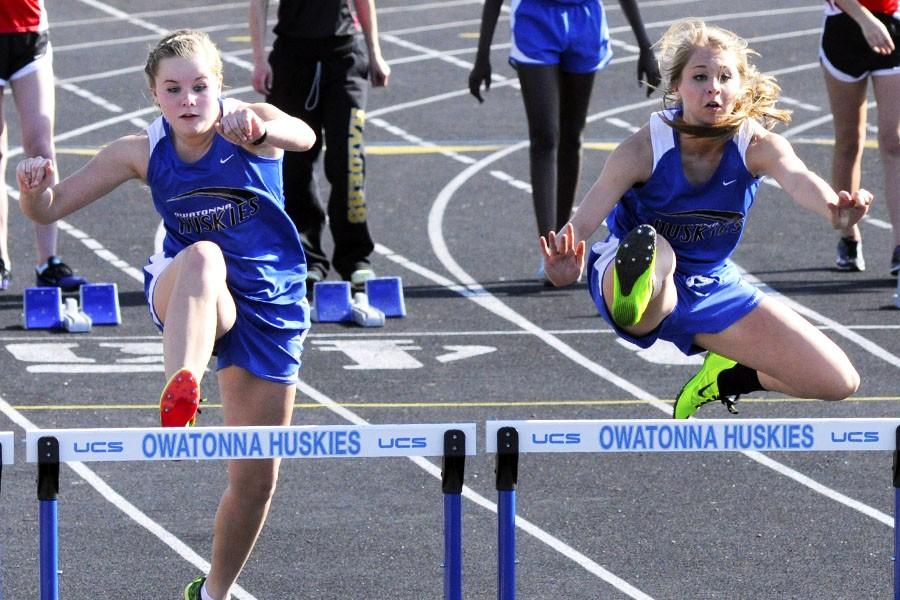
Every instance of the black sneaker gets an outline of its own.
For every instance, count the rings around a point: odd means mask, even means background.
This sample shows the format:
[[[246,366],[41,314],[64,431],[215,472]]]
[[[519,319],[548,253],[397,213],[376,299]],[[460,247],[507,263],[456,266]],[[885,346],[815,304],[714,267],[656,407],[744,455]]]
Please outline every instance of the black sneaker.
[[[897,245],[893,251],[891,262],[890,271],[891,275],[897,276],[900,272],[900,245]]]
[[[850,238],[841,237],[838,242],[835,262],[837,269],[844,271],[865,271],[865,261],[863,256],[861,240],[854,240]]]
[[[11,271],[8,269],[4,260],[0,258],[0,291],[5,291],[8,287],[11,277]]]
[[[42,270],[36,267],[36,282],[37,286],[53,287],[59,287],[66,291],[77,291],[79,287],[88,282],[83,278],[74,274],[71,268],[63,262],[59,257],[51,256]]]

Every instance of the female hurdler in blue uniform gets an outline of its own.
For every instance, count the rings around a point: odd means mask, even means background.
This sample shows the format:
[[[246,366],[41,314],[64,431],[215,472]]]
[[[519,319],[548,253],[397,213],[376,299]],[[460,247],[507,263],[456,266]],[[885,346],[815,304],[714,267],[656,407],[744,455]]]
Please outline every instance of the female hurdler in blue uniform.
[[[609,157],[601,174],[565,228],[540,240],[547,275],[556,286],[577,281],[585,267],[585,242],[605,219],[611,233],[607,241],[594,244],[587,261],[589,289],[600,313],[624,339],[646,348],[659,338],[674,342],[685,354],[708,350],[701,370],[679,391],[673,411],[674,418],[689,418],[704,403],[720,399],[733,413],[736,396],[758,390],[777,391],[800,397],[842,399],[856,391],[860,378],[844,352],[821,332],[783,304],[744,282],[729,258],[739,242],[761,176],[772,176],[797,203],[829,219],[835,228],[851,226],[864,216],[873,197],[865,190],[835,193],[823,179],[808,170],[784,138],[766,129],[775,120],[787,121],[788,115],[775,107],[779,89],[772,78],[761,74],[749,63],[746,42],[731,32],[692,19],[675,23],[660,40],[660,59],[667,97],[674,109],[652,115],[649,124],[623,142]]]
[[[267,104],[250,104],[222,98],[222,60],[216,47],[204,33],[183,29],[164,38],[150,54],[145,69],[153,97],[162,114],[143,134],[125,136],[102,148],[85,167],[50,188],[55,165],[44,157],[24,159],[16,169],[23,212],[37,222],[53,222],[91,203],[132,178],[147,182],[167,232],[162,252],[145,268],[147,294],[152,316],[163,329],[164,364],[168,381],[160,400],[163,425],[193,424],[199,397],[199,382],[215,347],[225,426],[288,425],[291,419],[303,337],[310,324],[305,296],[306,263],[297,231],[284,210],[281,165],[283,150],[306,151],[316,140],[307,124]],[[278,476],[278,460],[234,460],[228,466],[229,481],[215,518],[211,567],[206,581],[199,577],[184,590],[186,600],[226,598],[252,548],[265,519]]]

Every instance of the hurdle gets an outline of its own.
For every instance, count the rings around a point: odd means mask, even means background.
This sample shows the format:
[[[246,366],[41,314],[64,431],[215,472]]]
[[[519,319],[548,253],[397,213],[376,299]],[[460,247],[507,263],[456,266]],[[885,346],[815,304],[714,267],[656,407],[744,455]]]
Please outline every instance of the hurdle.
[[[496,486],[498,494],[498,600],[516,600],[515,532],[515,492],[518,479],[518,458],[520,453],[539,453],[706,452],[739,451],[893,451],[894,516],[900,515],[900,419],[880,418],[812,419],[703,419],[589,420],[559,421],[553,420],[487,421],[485,425],[486,452],[496,454]],[[900,600],[900,536],[895,525],[893,572],[894,600]]]
[[[2,491],[2,468],[4,464],[13,464],[14,460],[14,455],[13,432],[0,432],[0,491]],[[4,597],[2,589],[3,585],[2,574],[2,570],[0,570],[0,600]],[[2,545],[0,545],[0,558],[2,558]]]
[[[59,544],[58,518],[59,465],[68,462],[253,459],[272,458],[346,458],[442,456],[442,491],[444,498],[444,600],[462,600],[462,517],[461,500],[465,457],[476,453],[475,423],[442,423],[434,424],[316,426],[212,427],[177,428],[41,429],[26,431],[26,461],[38,466],[40,600],[59,600],[58,557]]]

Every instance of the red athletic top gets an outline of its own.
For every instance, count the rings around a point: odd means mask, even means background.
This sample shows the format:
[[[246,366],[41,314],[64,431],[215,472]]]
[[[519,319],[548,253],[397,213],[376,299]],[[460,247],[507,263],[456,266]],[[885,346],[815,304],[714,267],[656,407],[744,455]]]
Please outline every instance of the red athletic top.
[[[0,0],[0,33],[25,33],[47,30],[47,23],[43,0]]]
[[[900,0],[858,0],[861,5],[873,13],[892,14],[898,12],[898,5],[900,5]],[[825,0],[835,12],[840,11],[840,8],[834,0]]]

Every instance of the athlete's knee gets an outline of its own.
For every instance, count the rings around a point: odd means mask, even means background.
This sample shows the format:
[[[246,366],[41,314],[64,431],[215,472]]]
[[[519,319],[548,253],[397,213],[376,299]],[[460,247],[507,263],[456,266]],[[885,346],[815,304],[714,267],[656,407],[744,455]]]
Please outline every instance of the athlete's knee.
[[[50,117],[43,115],[38,115],[34,119],[28,126],[23,128],[22,135],[22,145],[24,152],[30,156],[40,156],[49,157],[53,154],[53,122]]]
[[[899,133],[896,128],[892,131],[884,131],[879,128],[878,136],[879,150],[881,154],[896,159],[900,156],[900,131]]]
[[[835,141],[834,151],[834,155],[846,161],[854,161],[861,157],[864,147],[861,139],[857,135],[838,136]]]
[[[820,397],[825,400],[842,400],[852,395],[858,390],[860,383],[860,377],[857,371],[848,361],[846,364],[838,366],[832,371],[831,376],[827,378]]]
[[[674,251],[668,241],[662,235],[657,235],[656,240],[657,245],[655,274],[658,279],[667,278],[675,272],[676,259]]]
[[[260,467],[251,469],[241,469],[233,471],[229,483],[230,487],[238,492],[242,502],[258,505],[266,504],[272,499],[277,485],[277,469]]]
[[[558,149],[560,144],[560,135],[559,128],[548,123],[543,123],[538,126],[530,126],[529,133],[530,150],[532,154],[536,153],[541,154],[555,153]]]
[[[215,243],[207,241],[199,241],[189,246],[183,250],[182,269],[198,282],[204,285],[212,285],[225,281],[226,271],[225,259],[220,247]]]

